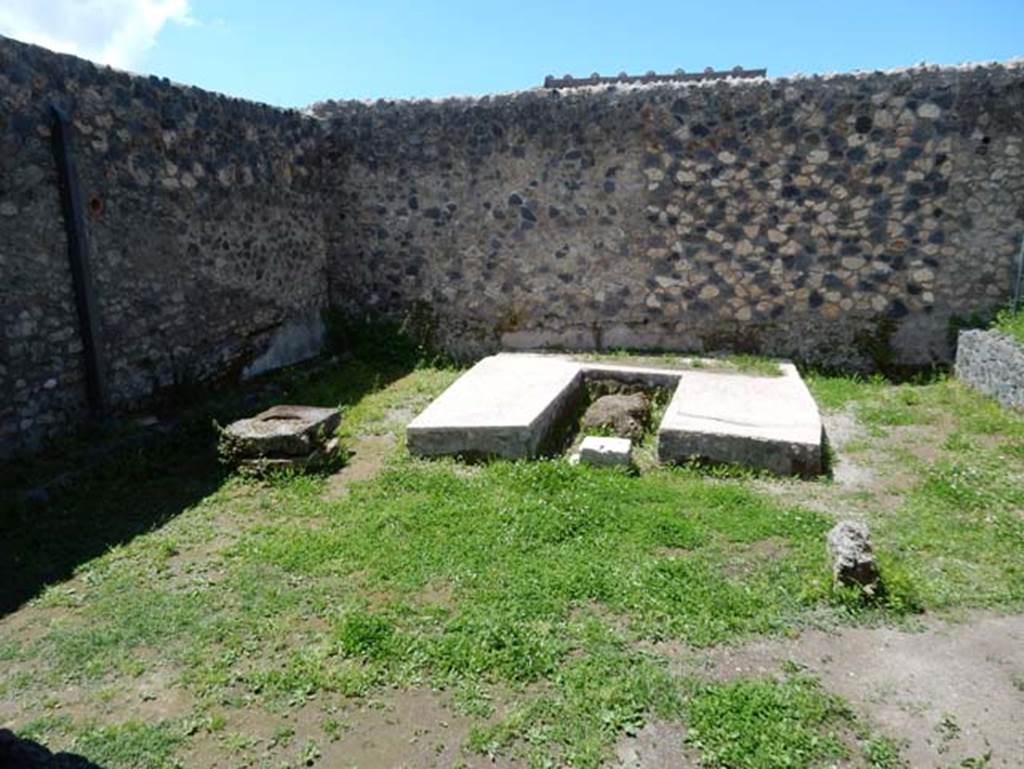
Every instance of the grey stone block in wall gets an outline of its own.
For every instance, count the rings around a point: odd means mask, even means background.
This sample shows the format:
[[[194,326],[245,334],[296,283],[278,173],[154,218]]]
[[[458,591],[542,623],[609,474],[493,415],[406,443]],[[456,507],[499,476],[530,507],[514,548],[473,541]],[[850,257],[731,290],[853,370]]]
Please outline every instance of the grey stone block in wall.
[[[982,392],[995,398],[1008,407],[1024,409],[1024,344],[999,331],[991,330],[970,330],[959,333],[956,356],[955,371],[957,378]]]

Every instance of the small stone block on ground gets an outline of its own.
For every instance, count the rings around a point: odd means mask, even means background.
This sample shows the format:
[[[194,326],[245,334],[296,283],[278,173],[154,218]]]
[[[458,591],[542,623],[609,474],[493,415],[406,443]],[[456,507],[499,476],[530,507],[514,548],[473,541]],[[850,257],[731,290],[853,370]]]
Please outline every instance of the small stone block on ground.
[[[338,409],[296,405],[277,405],[253,417],[235,421],[224,430],[221,437],[221,449],[223,454],[236,458],[305,457],[324,448],[333,437],[340,420]]]
[[[841,585],[871,588],[879,582],[880,576],[874,554],[870,532],[866,524],[858,521],[841,521],[830,530],[827,536],[827,550],[832,561],[835,581]]]
[[[664,463],[680,463],[694,458],[712,462],[735,464],[768,471],[780,475],[816,476],[823,470],[823,428],[816,403],[793,364],[780,364],[781,376],[760,376],[692,371],[683,372],[677,389],[666,411],[658,432],[658,458]]]
[[[537,457],[560,428],[575,405],[582,383],[581,366],[574,362],[549,356],[518,354],[497,354],[483,359],[457,380],[407,426],[407,444],[411,454],[423,456],[462,455],[516,459]]]
[[[580,462],[587,464],[602,466],[632,466],[632,441],[626,438],[595,436],[587,436],[581,442],[579,452]]]
[[[646,395],[640,392],[621,394],[609,394],[598,397],[587,409],[580,422],[582,430],[598,428],[608,429],[615,436],[637,440],[642,438],[646,428],[650,411],[650,402]]]

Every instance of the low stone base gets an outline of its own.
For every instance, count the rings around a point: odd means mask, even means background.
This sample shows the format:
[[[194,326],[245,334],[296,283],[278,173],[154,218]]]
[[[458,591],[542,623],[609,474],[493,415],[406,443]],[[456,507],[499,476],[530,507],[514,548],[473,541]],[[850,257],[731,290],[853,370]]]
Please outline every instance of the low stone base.
[[[338,439],[334,436],[340,420],[338,409],[291,405],[277,405],[253,417],[236,421],[222,431],[219,446],[221,461],[237,466],[245,472],[258,475],[277,470],[291,470],[301,472],[313,471],[329,466],[337,456]]]
[[[330,468],[338,458],[337,452],[339,445],[339,440],[334,438],[321,447],[303,456],[269,456],[253,458],[245,458],[238,461],[237,466],[245,473],[255,475],[263,475],[277,471],[314,472]]]
[[[758,376],[690,371],[681,373],[679,386],[667,409],[658,432],[658,459],[664,463],[680,463],[692,459],[740,465],[781,475],[815,476],[823,471],[822,457],[823,429],[816,403],[792,364],[781,364],[782,376]]]
[[[540,356],[500,354],[483,359],[462,376],[408,425],[406,432],[409,451],[418,456],[464,455],[513,459],[532,458],[542,453],[576,403],[582,386],[582,376],[579,364],[560,359]]]
[[[1024,344],[1001,332],[992,330],[970,330],[959,333],[955,367],[956,377],[966,384],[997,399],[1005,406],[1024,410]]]
[[[619,466],[630,467],[632,463],[632,442],[625,438],[596,436],[586,436],[580,445],[579,454],[580,463],[602,466]]]
[[[340,421],[340,415],[337,409],[283,404],[268,409],[253,417],[235,421],[222,432],[220,444],[221,455],[228,459],[257,459],[269,457],[304,457],[323,448],[332,437]]]
[[[579,363],[563,357],[522,354],[501,354],[484,359],[467,372],[406,427],[409,452],[422,456],[451,455],[526,458],[535,457],[583,402],[585,381],[596,378],[677,388],[659,429],[659,460],[672,464],[694,457],[717,462],[735,463],[784,475],[816,476],[822,472],[823,430],[817,406],[792,363],[781,363],[778,376]],[[604,451],[592,453],[595,463],[609,464]]]

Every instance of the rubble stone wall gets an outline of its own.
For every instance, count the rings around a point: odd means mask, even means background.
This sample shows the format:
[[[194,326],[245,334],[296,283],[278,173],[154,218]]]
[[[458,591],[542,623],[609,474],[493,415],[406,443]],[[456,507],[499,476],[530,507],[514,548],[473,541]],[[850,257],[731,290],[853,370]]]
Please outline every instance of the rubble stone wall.
[[[284,351],[294,354],[315,346],[320,312],[326,302],[326,254],[318,179],[316,123],[302,115],[102,67],[0,37],[0,388],[0,456],[28,450],[81,424],[87,415],[82,354],[51,135],[50,103],[60,105],[73,116],[73,151],[78,170],[98,306],[102,347],[113,409],[118,412],[145,403],[154,393],[243,369],[273,347],[280,330],[306,337]]]
[[[324,151],[331,302],[357,313],[427,316],[447,349],[469,356],[503,347],[650,348],[695,351],[727,349],[779,355],[844,368],[892,365],[921,366],[951,360],[950,322],[1006,303],[1024,220],[1024,66],[1012,64],[784,79],[544,90],[476,99],[320,103],[313,111],[328,123]]]

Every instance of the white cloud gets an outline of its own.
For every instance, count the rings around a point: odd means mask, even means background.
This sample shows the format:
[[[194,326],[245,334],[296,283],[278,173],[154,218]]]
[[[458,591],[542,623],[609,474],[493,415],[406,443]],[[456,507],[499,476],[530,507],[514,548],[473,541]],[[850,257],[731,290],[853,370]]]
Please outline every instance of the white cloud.
[[[189,0],[0,0],[0,34],[121,68],[130,68],[138,62],[143,53],[155,44],[158,33],[168,23],[195,24],[189,13]]]

